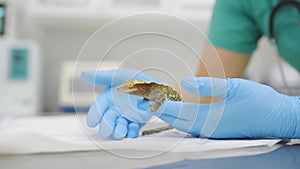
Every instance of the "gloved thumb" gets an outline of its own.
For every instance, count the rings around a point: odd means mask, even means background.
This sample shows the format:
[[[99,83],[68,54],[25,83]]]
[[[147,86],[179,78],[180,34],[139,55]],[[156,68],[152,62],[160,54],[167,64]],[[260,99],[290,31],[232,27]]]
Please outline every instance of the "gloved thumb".
[[[227,90],[228,86],[228,79],[215,78],[207,77],[189,77],[184,79],[183,78],[181,85],[188,91],[194,94],[197,94],[203,96],[221,97],[225,97],[226,95]]]

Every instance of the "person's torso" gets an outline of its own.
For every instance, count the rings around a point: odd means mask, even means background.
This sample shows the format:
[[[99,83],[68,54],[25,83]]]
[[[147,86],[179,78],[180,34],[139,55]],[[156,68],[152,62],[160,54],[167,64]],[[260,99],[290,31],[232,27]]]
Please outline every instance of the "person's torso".
[[[276,42],[279,54],[282,58],[288,62],[300,72],[300,12],[295,6],[289,5],[285,5],[277,11],[274,18],[274,22],[273,26],[275,35]],[[244,6],[246,10],[247,15],[252,18],[257,25],[262,34],[270,38],[270,34],[269,27],[270,27],[269,22],[272,9],[281,1],[279,0],[246,0]],[[300,0],[297,0],[298,3]]]

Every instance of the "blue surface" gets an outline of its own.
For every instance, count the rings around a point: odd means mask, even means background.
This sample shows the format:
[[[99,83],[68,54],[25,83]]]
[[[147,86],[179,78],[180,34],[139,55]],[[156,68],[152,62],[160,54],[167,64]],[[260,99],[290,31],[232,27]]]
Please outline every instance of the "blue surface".
[[[233,157],[229,158],[205,159],[193,160],[187,159],[172,163],[161,165],[150,167],[146,169],[185,169],[225,169],[284,169],[300,169],[300,145],[296,145],[294,146],[284,146],[274,151],[269,153],[252,156]]]
[[[85,107],[85,106],[80,107],[68,106],[64,106],[59,109],[63,112],[69,113],[82,112],[88,112],[89,108],[89,106]]]

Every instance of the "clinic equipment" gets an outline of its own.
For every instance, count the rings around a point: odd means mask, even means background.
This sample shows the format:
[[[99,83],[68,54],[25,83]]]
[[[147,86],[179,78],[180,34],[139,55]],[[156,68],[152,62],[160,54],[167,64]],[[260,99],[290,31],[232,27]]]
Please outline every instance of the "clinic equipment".
[[[29,115],[36,114],[40,109],[41,104],[40,101],[40,90],[39,92],[40,85],[39,80],[40,82],[39,73],[40,75],[39,52],[37,44],[31,41],[9,40],[0,40],[0,68],[1,72],[0,77],[1,85],[0,90],[1,94],[0,101],[0,116],[7,115]]]
[[[0,75],[0,116],[22,115],[33,115],[37,114],[40,110],[41,105],[40,100],[40,79],[39,77],[40,73],[39,50],[38,45],[34,41],[28,40],[20,40],[13,37],[14,33],[14,27],[15,17],[13,10],[16,9],[13,5],[13,3],[3,1],[0,5]]]
[[[0,3],[0,36],[4,34],[5,28],[5,14],[6,16],[5,9],[5,4],[4,3]]]

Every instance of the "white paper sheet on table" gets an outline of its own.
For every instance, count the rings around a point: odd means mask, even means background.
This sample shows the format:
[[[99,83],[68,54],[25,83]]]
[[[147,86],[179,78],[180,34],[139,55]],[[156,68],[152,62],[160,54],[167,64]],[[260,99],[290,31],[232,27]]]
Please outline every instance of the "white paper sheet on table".
[[[107,140],[100,139],[97,135],[97,128],[93,129],[88,129],[85,124],[85,117],[83,116],[78,117],[74,115],[75,116],[34,117],[11,119],[2,119],[0,122],[0,154],[17,154],[40,153],[66,152],[77,151],[104,150],[125,150],[148,151],[159,151],[182,152],[197,152],[221,150],[263,146],[270,147],[282,140],[275,139],[249,140],[210,140],[188,137],[183,139],[184,134],[175,130],[171,130],[160,134],[136,138],[137,139]]]

